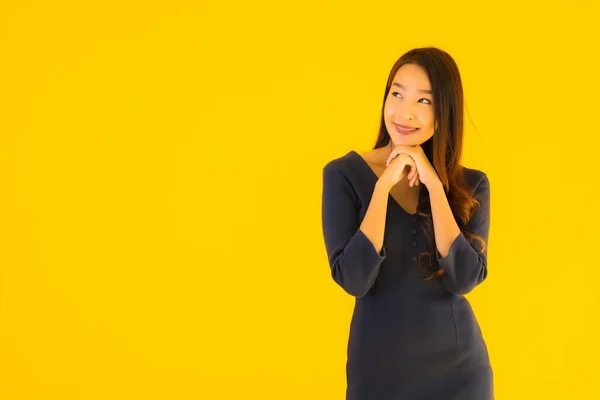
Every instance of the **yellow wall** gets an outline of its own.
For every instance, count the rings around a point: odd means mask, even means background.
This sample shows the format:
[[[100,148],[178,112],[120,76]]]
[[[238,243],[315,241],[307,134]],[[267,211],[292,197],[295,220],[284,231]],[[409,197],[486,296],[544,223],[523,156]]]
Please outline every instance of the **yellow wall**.
[[[412,47],[434,45],[451,52],[462,71],[467,104],[464,164],[487,171],[493,191],[488,280],[469,295],[490,350],[498,399],[600,399],[595,370],[599,351],[597,211],[598,109],[597,1],[503,2],[487,6],[480,2],[389,2],[351,4],[242,2],[228,3],[185,1],[152,2],[32,0],[0,2],[0,399],[342,399],[345,387],[345,349],[353,300],[330,279],[320,224],[321,167],[350,150],[367,151],[374,142],[387,73],[398,56]]]

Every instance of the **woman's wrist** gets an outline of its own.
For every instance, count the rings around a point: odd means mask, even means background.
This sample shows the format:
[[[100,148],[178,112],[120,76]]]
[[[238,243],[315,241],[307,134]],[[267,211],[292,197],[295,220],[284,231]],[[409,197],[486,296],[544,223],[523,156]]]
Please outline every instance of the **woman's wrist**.
[[[389,193],[391,189],[391,185],[386,181],[380,178],[379,178],[375,186],[376,186],[376,190],[381,190],[385,191]]]

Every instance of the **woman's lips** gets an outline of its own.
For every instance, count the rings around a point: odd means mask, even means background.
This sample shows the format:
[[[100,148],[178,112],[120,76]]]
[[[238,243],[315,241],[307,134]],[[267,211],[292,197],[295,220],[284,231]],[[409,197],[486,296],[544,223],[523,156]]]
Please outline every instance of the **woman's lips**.
[[[393,124],[397,132],[403,135],[408,135],[413,134],[419,130],[419,128],[412,128],[405,125],[400,125],[393,123],[395,124]]]

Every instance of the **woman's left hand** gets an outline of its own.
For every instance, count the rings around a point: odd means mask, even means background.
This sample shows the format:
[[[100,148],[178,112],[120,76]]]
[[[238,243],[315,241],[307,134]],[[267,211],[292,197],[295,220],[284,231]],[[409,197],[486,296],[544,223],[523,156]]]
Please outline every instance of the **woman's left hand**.
[[[441,183],[440,179],[435,170],[429,161],[422,148],[420,145],[412,146],[405,146],[399,145],[391,152],[386,162],[386,166],[396,157],[402,153],[408,154],[415,162],[418,175],[418,181],[422,182],[428,189],[433,185]]]

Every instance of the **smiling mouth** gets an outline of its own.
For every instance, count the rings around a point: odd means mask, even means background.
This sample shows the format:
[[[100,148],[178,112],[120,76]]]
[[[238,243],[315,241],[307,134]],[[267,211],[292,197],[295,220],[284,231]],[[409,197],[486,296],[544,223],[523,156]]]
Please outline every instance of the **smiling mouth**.
[[[406,135],[412,134],[418,131],[419,131],[420,128],[412,128],[405,126],[400,125],[393,123],[395,124],[393,124],[397,132],[401,134]]]

